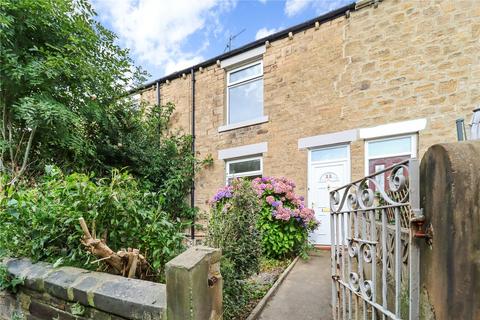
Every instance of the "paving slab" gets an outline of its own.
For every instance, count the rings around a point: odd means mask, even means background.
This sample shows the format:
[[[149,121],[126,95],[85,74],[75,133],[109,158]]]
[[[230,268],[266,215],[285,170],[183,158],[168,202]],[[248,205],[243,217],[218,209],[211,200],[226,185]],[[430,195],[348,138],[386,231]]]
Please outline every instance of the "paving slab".
[[[287,276],[276,292],[268,302],[257,319],[261,320],[328,320],[332,319],[331,306],[331,285],[330,262],[330,251],[318,251],[307,260],[300,259]]]

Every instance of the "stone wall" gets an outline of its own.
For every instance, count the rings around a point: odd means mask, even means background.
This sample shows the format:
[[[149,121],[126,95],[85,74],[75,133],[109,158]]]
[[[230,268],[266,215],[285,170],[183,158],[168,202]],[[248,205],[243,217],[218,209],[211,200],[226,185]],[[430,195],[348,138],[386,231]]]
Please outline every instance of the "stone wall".
[[[455,119],[462,117],[469,121],[472,109],[480,103],[480,3],[474,0],[456,1],[443,1],[385,0],[376,7],[367,6],[335,19],[293,34],[293,39],[285,38],[271,42],[264,55],[264,110],[269,122],[219,133],[218,128],[226,122],[225,101],[225,71],[215,64],[196,71],[196,150],[199,157],[213,156],[214,164],[196,178],[196,205],[204,209],[208,200],[225,181],[225,162],[217,158],[217,150],[268,141],[268,151],[264,155],[264,175],[286,176],[296,181],[300,194],[307,195],[307,150],[297,148],[300,138],[418,118],[427,118],[427,128],[419,133],[418,154],[419,159],[428,147],[436,143],[455,141]],[[173,125],[191,133],[191,79],[188,75],[160,84],[161,102],[173,101],[177,104]],[[352,180],[364,176],[364,140],[351,142],[351,166]],[[143,98],[154,103],[155,87],[144,92]]]
[[[422,319],[461,319],[468,320],[480,319],[480,160],[480,141],[434,145],[426,153],[421,164],[421,189],[422,207],[433,235],[431,246],[424,244],[421,250]]]
[[[4,261],[10,275],[26,279],[17,294],[0,291],[0,319],[57,320],[89,319],[108,320],[133,319],[160,319],[179,320],[214,320],[221,319],[222,311],[222,280],[219,270],[220,250],[200,246],[190,248],[167,264],[167,284],[163,284],[133,279],[71,267],[54,268],[50,263],[33,263],[26,259],[13,259]]]

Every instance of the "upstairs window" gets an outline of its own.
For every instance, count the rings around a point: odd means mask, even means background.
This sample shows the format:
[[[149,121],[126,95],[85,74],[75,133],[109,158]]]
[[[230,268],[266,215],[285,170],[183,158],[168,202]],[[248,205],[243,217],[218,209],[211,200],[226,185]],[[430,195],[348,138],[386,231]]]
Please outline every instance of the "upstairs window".
[[[234,124],[256,119],[263,117],[263,61],[258,61],[253,63],[228,71],[227,76],[227,111],[228,115],[227,124]]]
[[[226,185],[232,184],[231,183],[234,178],[240,178],[240,177],[252,179],[263,176],[262,175],[263,166],[262,161],[262,157],[255,157],[251,158],[245,158],[237,160],[231,160],[226,162]]]

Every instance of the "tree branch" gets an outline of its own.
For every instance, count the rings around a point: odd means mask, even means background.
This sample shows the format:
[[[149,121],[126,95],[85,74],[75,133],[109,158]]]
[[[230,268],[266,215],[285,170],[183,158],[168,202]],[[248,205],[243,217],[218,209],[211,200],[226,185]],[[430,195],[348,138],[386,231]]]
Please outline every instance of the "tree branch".
[[[25,170],[27,166],[30,152],[34,137],[37,127],[35,127],[37,126],[33,127],[31,132],[30,135],[26,148],[23,161],[22,166],[18,174],[19,177]]]
[[[11,166],[12,174],[14,174],[15,170],[15,165],[13,151],[13,137],[12,133],[11,122],[9,122],[7,127],[8,129],[8,133],[9,139],[8,144],[9,149]]]
[[[6,138],[6,103],[3,98],[3,93],[2,95],[2,125],[1,132],[3,140],[6,144],[7,139]],[[1,151],[0,158],[0,172],[2,172],[5,170],[4,161],[5,157],[4,156],[4,151],[3,146]]]
[[[6,103],[3,103],[2,112],[2,131],[1,131],[3,139],[6,141]]]
[[[18,154],[20,151],[25,135],[25,131],[23,131],[19,142],[18,144],[15,152],[14,159],[11,160],[16,163],[16,161]]]
[[[33,127],[29,137],[25,151],[22,165],[19,171],[16,175],[14,179],[9,183],[12,184],[23,174],[26,169],[28,162],[28,160],[33,141],[34,137],[37,127]]]

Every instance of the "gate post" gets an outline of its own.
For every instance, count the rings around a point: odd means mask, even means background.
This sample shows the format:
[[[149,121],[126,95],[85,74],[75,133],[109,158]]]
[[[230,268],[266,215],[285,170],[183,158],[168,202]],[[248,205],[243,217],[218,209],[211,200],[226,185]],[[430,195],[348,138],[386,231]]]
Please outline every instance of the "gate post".
[[[422,210],[420,206],[420,186],[419,159],[411,159],[409,162],[409,199],[412,215],[410,219],[409,244],[409,320],[419,319],[419,305],[420,283],[420,251],[419,240],[415,235],[417,231],[417,227],[425,222]]]
[[[431,246],[422,245],[421,257],[422,261],[420,268],[422,285],[421,308],[423,319],[479,319],[480,311],[480,162],[480,141],[469,141],[435,145],[429,148],[422,159],[421,168],[421,199],[430,232],[433,236],[431,240]]]

